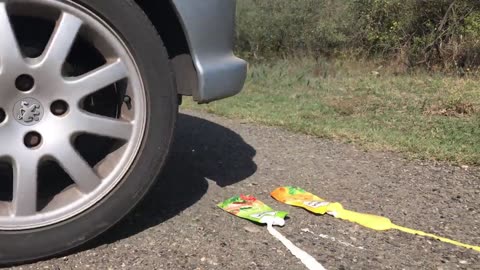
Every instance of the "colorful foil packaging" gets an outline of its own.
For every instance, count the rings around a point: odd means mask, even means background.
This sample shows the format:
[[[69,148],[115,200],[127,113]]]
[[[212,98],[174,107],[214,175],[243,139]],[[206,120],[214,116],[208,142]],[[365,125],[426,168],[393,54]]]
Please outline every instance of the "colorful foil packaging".
[[[349,221],[377,231],[382,231],[394,229],[408,233],[432,238],[437,240],[477,251],[480,251],[480,247],[466,244],[446,238],[421,231],[408,228],[394,224],[391,220],[385,217],[368,214],[360,213],[344,209],[340,203],[334,202],[328,202],[321,198],[300,188],[288,186],[278,188],[271,193],[271,196],[277,200],[286,204],[303,208],[316,214],[328,214],[340,219]]]
[[[275,211],[267,205],[262,202],[254,197],[250,196],[241,195],[239,196],[235,196],[217,205],[222,209],[234,215],[257,223],[266,224],[270,222],[274,225],[281,226],[285,226],[285,218],[289,213],[282,211]]]

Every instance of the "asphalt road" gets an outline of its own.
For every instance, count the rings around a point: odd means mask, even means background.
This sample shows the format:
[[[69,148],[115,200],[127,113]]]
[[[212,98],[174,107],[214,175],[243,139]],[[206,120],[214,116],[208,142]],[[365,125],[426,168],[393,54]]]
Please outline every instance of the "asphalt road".
[[[227,214],[216,207],[216,203],[237,194],[253,194],[274,208],[289,211],[290,217],[285,227],[279,230],[294,243],[312,255],[328,269],[480,269],[480,253],[451,245],[395,231],[378,232],[326,216],[318,216],[276,202],[269,197],[269,192],[281,185],[298,185],[331,201],[340,201],[347,209],[384,215],[391,218],[395,223],[448,237],[471,244],[480,245],[480,169],[455,167],[447,164],[406,160],[394,153],[365,152],[353,146],[283,131],[276,128],[265,127],[198,113],[184,112],[180,117],[176,140],[170,160],[158,183],[143,203],[126,219],[100,238],[68,255],[29,265],[19,266],[14,269],[286,269],[304,269],[303,265],[261,227]]]

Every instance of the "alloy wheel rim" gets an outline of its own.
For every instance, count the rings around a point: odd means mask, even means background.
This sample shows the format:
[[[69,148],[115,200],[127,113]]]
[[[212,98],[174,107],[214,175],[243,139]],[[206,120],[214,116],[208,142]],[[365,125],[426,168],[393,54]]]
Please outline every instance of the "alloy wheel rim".
[[[0,143],[0,160],[5,165],[0,168],[8,171],[3,175],[10,175],[11,191],[3,191],[6,195],[0,198],[0,230],[17,230],[32,229],[54,224],[67,220],[89,209],[110,194],[126,175],[140,150],[147,116],[146,93],[136,64],[127,46],[109,25],[87,9],[75,3],[52,0],[30,0],[26,1],[0,1],[0,117]],[[33,57],[26,56],[18,31],[24,31],[23,37],[33,33],[31,28],[15,26],[17,21],[23,23],[22,18],[35,19],[52,25],[52,32],[44,39],[48,41],[40,54]],[[57,171],[64,171],[55,177],[44,177],[44,164],[54,165]],[[87,44],[79,57],[71,56],[79,43]],[[95,59],[102,64],[93,67],[82,57]],[[103,113],[103,103],[113,113]],[[93,138],[91,143],[82,143],[86,137]],[[65,186],[54,187],[54,183],[62,181]],[[101,154],[95,154],[96,148],[103,149]],[[92,57],[84,52],[95,51]],[[95,144],[101,141],[102,147]],[[74,63],[77,58],[81,64]]]

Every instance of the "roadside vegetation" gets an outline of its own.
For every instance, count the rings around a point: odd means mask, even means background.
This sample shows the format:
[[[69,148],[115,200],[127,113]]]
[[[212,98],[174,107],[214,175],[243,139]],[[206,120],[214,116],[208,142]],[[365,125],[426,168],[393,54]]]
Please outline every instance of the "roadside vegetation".
[[[475,71],[480,64],[480,0],[354,0],[348,1],[326,0],[241,0],[238,3],[238,23],[237,48],[239,53],[246,58],[257,61],[279,58],[287,58],[293,55],[307,54],[313,57],[322,57],[335,58],[340,56],[382,59],[397,67],[399,72],[405,72],[419,67],[432,71],[445,71],[456,72],[461,75]]]
[[[368,149],[398,151],[414,158],[448,161],[461,165],[480,165],[480,78],[477,71],[480,61],[480,7],[476,1],[396,1],[376,0],[354,1],[278,0],[241,0],[239,10],[238,53],[250,60],[250,68],[244,92],[234,98],[199,106],[187,100],[184,106],[225,116],[284,128],[297,132],[354,143]],[[425,5],[421,11],[419,5]]]

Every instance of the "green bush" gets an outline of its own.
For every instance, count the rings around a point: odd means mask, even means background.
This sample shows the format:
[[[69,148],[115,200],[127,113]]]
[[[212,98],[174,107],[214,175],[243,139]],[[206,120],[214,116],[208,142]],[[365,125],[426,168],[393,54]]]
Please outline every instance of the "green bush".
[[[302,52],[312,52],[322,54],[331,54],[349,42],[349,22],[343,20],[339,14],[349,14],[344,11],[346,5],[341,2],[329,0],[325,1],[313,0],[239,0],[238,31],[238,47],[239,51],[256,58],[262,58],[274,55],[283,55]],[[324,17],[330,17],[326,21]]]
[[[353,0],[349,1],[325,0],[240,0],[238,10],[238,50],[243,56],[255,59],[262,59],[274,57],[283,57],[294,54],[312,54],[316,57],[337,55],[345,53],[371,57],[378,57],[407,67],[424,66],[430,69],[455,70],[463,72],[480,67],[480,0]]]

